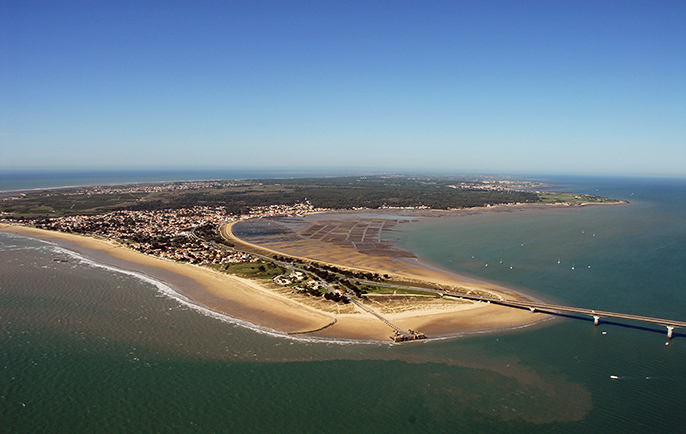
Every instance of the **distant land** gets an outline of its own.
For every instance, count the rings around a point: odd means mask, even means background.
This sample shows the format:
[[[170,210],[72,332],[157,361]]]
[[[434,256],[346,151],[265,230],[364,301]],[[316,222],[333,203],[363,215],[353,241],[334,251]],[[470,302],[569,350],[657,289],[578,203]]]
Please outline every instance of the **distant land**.
[[[292,334],[354,339],[384,339],[392,328],[391,341],[423,339],[427,336],[418,327],[437,337],[459,332],[524,326],[542,319],[538,314],[533,316],[504,307],[479,305],[480,299],[522,299],[523,295],[493,284],[473,282],[457,275],[449,275],[420,265],[411,253],[398,250],[384,241],[382,235],[400,223],[396,215],[523,206],[610,204],[621,201],[587,194],[541,192],[545,184],[519,180],[391,176],[194,181],[42,189],[8,193],[0,200],[0,228],[20,234],[71,242],[140,264],[146,264],[191,277],[207,290],[195,301],[248,322]],[[286,238],[285,244],[256,245],[235,235],[233,225],[247,221],[249,232]],[[321,215],[327,221],[313,222],[300,231],[280,226],[277,219],[313,215]],[[444,298],[445,290],[464,296],[457,299]],[[348,214],[334,222],[330,219],[337,210]],[[243,307],[225,310],[226,301]],[[190,268],[187,264],[202,266],[204,271]],[[263,294],[270,294],[268,308]]]
[[[249,213],[251,207],[278,205],[291,205],[308,202],[314,207],[336,210],[349,209],[412,208],[446,210],[511,204],[536,203],[574,205],[608,203],[619,203],[619,200],[585,194],[540,192],[546,185],[537,182],[496,179],[480,179],[436,177],[380,176],[283,179],[229,180],[153,183],[112,186],[100,186],[45,189],[6,193],[0,202],[0,217],[14,219],[99,214],[119,210],[147,210],[178,209],[198,206],[225,207],[227,214],[237,215]]]

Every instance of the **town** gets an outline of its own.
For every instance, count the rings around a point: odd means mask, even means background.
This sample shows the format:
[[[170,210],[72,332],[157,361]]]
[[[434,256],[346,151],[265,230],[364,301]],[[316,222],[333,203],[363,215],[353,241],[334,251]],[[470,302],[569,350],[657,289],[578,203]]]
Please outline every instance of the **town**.
[[[222,224],[249,218],[278,217],[298,215],[323,210],[315,208],[309,203],[298,203],[292,206],[276,205],[252,208],[249,213],[238,216],[229,214],[225,207],[196,206],[191,208],[169,209],[154,211],[134,211],[122,210],[96,215],[84,215],[23,219],[22,224],[42,229],[100,237],[116,241],[142,253],[172,260],[187,262],[198,265],[255,262],[259,260],[255,255],[226,248],[212,241],[212,237],[199,236],[196,232],[206,228],[215,228]],[[17,223],[14,219],[0,215],[0,223]]]

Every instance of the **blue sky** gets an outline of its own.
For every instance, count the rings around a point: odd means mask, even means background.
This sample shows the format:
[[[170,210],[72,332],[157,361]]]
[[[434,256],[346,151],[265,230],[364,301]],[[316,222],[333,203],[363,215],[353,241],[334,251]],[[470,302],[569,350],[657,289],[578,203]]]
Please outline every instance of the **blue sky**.
[[[0,0],[0,169],[168,168],[283,169],[473,172],[519,174],[565,174],[686,176],[686,2],[682,1],[450,1],[446,2],[400,1],[182,2],[70,1],[52,2]]]

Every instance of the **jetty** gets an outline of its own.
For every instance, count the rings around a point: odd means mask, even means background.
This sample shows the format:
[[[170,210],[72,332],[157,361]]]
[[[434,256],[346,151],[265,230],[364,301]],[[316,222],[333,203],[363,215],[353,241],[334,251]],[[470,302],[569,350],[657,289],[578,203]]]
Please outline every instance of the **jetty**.
[[[360,302],[355,297],[349,296],[348,298],[350,301],[361,309],[371,314],[393,329],[393,335],[390,336],[390,339],[395,342],[401,342],[417,340],[426,339],[426,334],[410,329],[407,332],[403,330],[389,321],[374,310]]]

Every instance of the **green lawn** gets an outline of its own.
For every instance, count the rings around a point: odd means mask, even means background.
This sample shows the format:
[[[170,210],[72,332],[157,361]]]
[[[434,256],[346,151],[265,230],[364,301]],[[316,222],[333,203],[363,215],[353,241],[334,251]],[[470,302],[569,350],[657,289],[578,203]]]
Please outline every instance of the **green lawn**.
[[[557,203],[568,203],[572,204],[589,203],[618,203],[619,200],[603,197],[585,194],[567,193],[539,193],[539,197],[542,203],[552,204]]]
[[[286,273],[284,269],[268,262],[242,262],[238,263],[234,263],[218,265],[214,265],[212,268],[218,269],[221,271],[241,277],[257,279],[273,279],[275,276]]]

